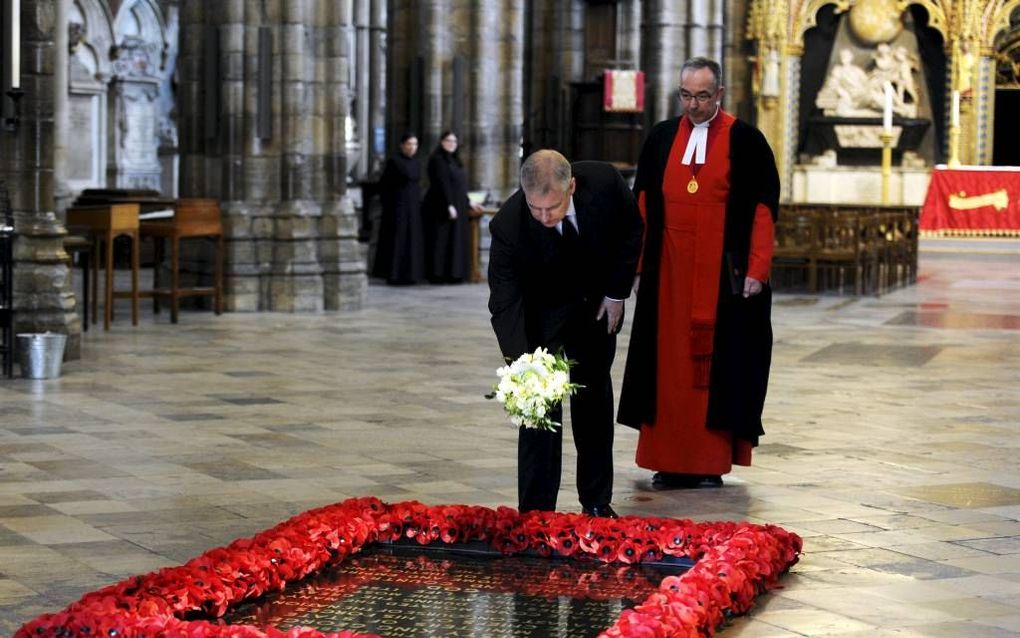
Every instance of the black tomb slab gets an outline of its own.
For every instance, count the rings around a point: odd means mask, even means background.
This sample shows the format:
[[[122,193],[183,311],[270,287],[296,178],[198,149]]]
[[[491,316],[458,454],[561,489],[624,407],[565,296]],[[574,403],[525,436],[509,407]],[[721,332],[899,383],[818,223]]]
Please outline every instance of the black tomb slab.
[[[524,556],[504,557],[494,552],[432,550],[428,548],[376,545],[332,568],[254,603],[241,606],[223,619],[229,624],[272,625],[282,630],[306,625],[324,632],[347,630],[381,635],[387,638],[405,637],[422,638],[440,636],[455,638],[482,637],[592,637],[613,624],[623,610],[636,605],[656,590],[664,577],[682,573],[692,564],[686,560],[640,565],[626,565]]]

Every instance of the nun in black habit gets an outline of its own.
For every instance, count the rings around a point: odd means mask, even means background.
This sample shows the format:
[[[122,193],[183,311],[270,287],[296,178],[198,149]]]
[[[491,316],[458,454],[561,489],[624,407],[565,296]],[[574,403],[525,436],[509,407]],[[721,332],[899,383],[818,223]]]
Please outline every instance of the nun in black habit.
[[[468,184],[465,170],[457,152],[458,142],[456,134],[451,131],[444,131],[439,145],[429,158],[428,165],[429,188],[425,197],[424,212],[426,243],[427,277],[433,283],[460,283],[468,278],[470,269],[469,252],[469,210],[474,208],[469,201],[467,190]]]
[[[386,279],[390,285],[409,285],[419,283],[424,277],[424,240],[422,224],[420,198],[420,162],[415,156],[418,146],[418,139],[414,134],[408,133],[402,136],[399,151],[387,159],[379,186],[382,203],[382,215],[373,271],[374,276]]]

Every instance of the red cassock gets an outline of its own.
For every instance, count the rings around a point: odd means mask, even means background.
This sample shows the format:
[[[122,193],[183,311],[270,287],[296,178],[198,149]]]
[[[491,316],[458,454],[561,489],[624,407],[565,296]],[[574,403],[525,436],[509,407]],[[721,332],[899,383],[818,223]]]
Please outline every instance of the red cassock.
[[[680,163],[693,127],[687,117],[683,117],[673,143],[663,182],[664,222],[658,294],[657,379],[655,423],[641,427],[636,456],[637,465],[652,470],[672,473],[725,475],[733,464],[750,465],[752,445],[726,431],[706,428],[711,347],[722,262],[726,208],[730,187],[730,128],[736,118],[720,110],[709,126],[705,165],[694,167]],[[769,208],[759,203],[755,213],[747,275],[766,282],[772,257],[774,226]],[[639,196],[643,215],[645,211],[643,192]]]

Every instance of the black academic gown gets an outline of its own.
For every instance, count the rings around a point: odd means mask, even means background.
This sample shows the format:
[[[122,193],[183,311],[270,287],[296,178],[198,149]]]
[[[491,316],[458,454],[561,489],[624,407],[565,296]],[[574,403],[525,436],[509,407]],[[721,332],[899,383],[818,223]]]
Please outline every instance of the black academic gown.
[[[774,221],[778,214],[780,184],[774,156],[766,140],[758,129],[738,119],[730,130],[731,191],[727,205],[717,311],[710,379],[707,427],[727,431],[756,445],[762,430],[761,417],[767,387],[772,348],[771,313],[771,291],[766,282],[763,292],[747,301],[741,295],[756,208],[760,201],[770,208]],[[655,421],[659,282],[658,268],[663,232],[664,207],[662,185],[667,160],[679,126],[679,117],[658,123],[650,132],[640,155],[634,190],[645,193],[646,233],[641,278],[620,399],[618,422],[636,428]]]
[[[467,279],[469,272],[469,253],[468,214],[470,207],[467,191],[467,177],[463,165],[456,156],[440,148],[431,155],[428,164],[429,187],[424,202],[424,223],[426,231],[426,274],[430,281],[445,283],[461,282]],[[452,204],[457,210],[457,219],[450,219],[448,208]]]
[[[612,495],[613,394],[610,373],[616,346],[616,336],[608,334],[606,318],[594,320],[603,298],[626,299],[630,293],[640,251],[643,224],[635,199],[617,170],[603,162],[578,162],[572,165],[577,187],[573,196],[579,236],[567,255],[559,231],[543,226],[531,216],[522,192],[517,190],[505,203],[489,225],[492,240],[488,276],[491,319],[503,356],[511,360],[542,345],[555,353],[561,350],[577,363],[571,371],[571,381],[585,386],[570,401],[572,431],[578,455],[578,494],[583,508],[601,507],[610,503]],[[560,482],[562,432],[558,429],[554,432],[520,428],[518,452],[518,486],[520,510],[554,510]]]
[[[373,271],[374,276],[384,278],[391,284],[414,284],[424,279],[424,240],[420,208],[420,162],[415,158],[408,158],[400,152],[387,159],[379,186],[382,203],[382,215]]]

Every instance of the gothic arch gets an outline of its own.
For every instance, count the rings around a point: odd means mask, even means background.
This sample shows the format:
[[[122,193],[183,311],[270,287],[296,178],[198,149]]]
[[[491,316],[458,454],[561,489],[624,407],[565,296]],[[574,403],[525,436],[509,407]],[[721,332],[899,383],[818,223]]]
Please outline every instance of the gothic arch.
[[[121,6],[117,13],[113,26],[118,42],[127,37],[136,37],[148,43],[159,43],[162,47],[165,43],[165,26],[162,12],[156,0],[134,0],[134,2],[127,2]]]
[[[74,0],[71,12],[71,24],[67,26],[72,30],[72,50],[75,46],[86,48],[82,50],[75,50],[74,57],[78,57],[84,66],[89,69],[99,81],[110,76],[111,71],[109,53],[114,44],[113,18],[109,11],[107,3],[100,0]],[[76,20],[81,20],[80,28],[75,28]]]
[[[901,11],[905,11],[912,5],[918,5],[925,9],[929,18],[927,27],[938,31],[942,36],[944,42],[949,43],[950,39],[949,24],[949,20],[952,9],[952,3],[945,3],[941,0],[900,0],[898,7]]]
[[[792,21],[790,41],[798,46],[803,45],[804,35],[808,29],[817,26],[817,17],[820,10],[827,5],[834,5],[837,14],[849,10],[854,3],[854,0],[801,0],[794,5],[794,9],[791,15]]]
[[[996,30],[994,38],[994,52],[996,60],[996,85],[1002,87],[1020,88],[1020,1],[1007,10],[1007,22],[1005,28]]]
[[[800,0],[794,4],[791,14],[790,42],[797,46],[802,45],[805,33],[809,29],[816,26],[818,13],[825,5],[834,5],[837,13],[846,12],[856,4],[856,0]],[[929,15],[928,27],[936,30],[941,33],[945,42],[949,41],[948,19],[947,8],[952,5],[944,4],[942,0],[898,0],[896,7],[897,11],[902,14],[908,7],[915,4],[924,7]],[[1013,4],[1020,3],[1020,0],[1007,0]]]
[[[1011,23],[1011,14],[1020,9],[1020,0],[997,0],[989,3],[985,14],[986,18],[984,40],[983,44],[993,51],[997,50],[997,42],[1001,36],[1016,28]]]

